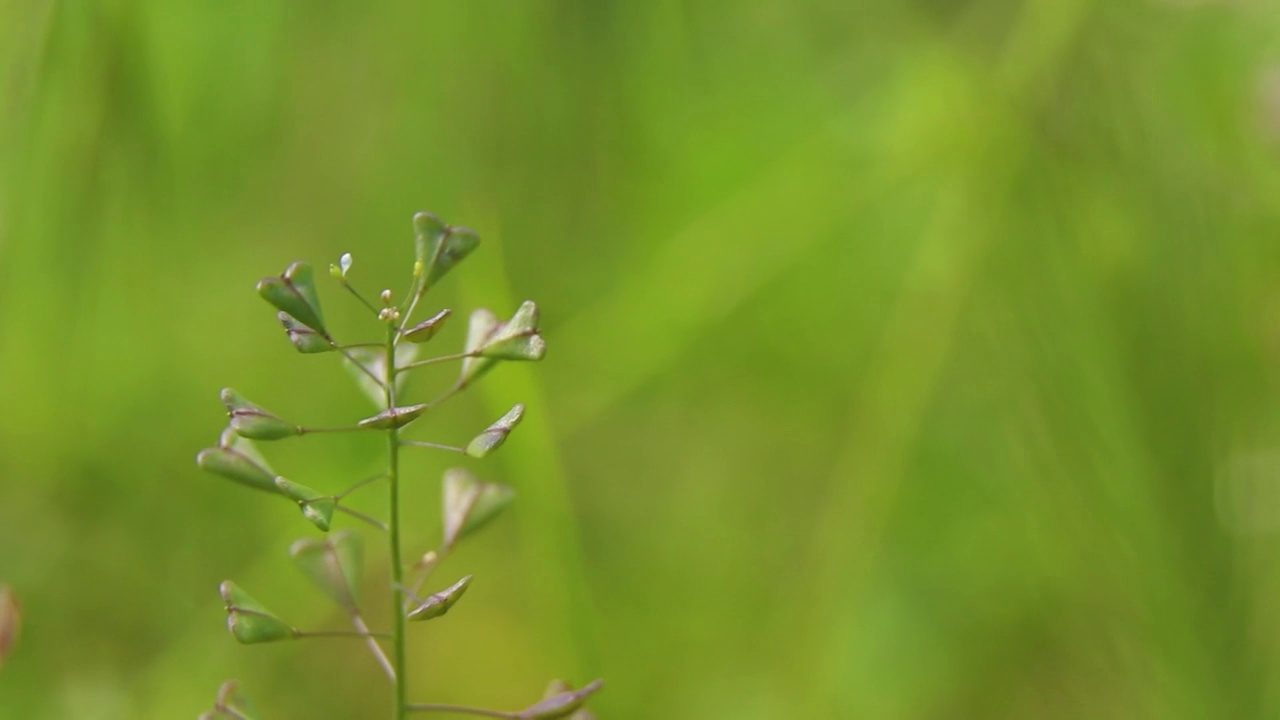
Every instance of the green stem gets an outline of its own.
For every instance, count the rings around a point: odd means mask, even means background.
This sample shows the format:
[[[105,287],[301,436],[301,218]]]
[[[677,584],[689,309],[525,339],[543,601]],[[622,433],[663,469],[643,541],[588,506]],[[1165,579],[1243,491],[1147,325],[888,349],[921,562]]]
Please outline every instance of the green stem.
[[[510,720],[519,716],[517,714],[467,706],[443,704],[412,704],[408,709],[415,712],[442,712],[473,715]]]
[[[399,428],[388,429],[389,526],[391,578],[393,586],[401,584],[403,579],[403,567],[401,559],[401,542],[399,500]],[[405,617],[398,594],[392,592],[393,638],[393,655],[395,694],[392,720],[404,720],[407,708],[406,640]],[[386,346],[387,379],[395,378],[395,348],[397,333],[395,326],[388,326]],[[387,409],[396,407],[395,382],[388,382],[384,384]]]

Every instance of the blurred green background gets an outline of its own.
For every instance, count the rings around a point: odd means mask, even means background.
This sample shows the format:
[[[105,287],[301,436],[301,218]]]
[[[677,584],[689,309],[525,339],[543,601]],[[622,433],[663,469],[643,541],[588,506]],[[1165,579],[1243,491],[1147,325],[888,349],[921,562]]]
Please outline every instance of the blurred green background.
[[[520,489],[513,511],[462,549],[436,580],[475,572],[476,585],[448,619],[412,629],[412,694],[418,699],[520,708],[552,677],[609,680],[593,707],[601,718],[1277,718],[1280,702],[1280,18],[1270,2],[1023,0],[411,2],[3,1],[0,19],[0,578],[23,597],[26,623],[18,652],[0,671],[0,718],[194,718],[232,676],[270,718],[382,718],[389,702],[384,681],[361,647],[340,642],[241,648],[226,635],[216,585],[229,577],[300,626],[341,626],[342,620],[287,561],[288,542],[314,533],[292,508],[197,471],[192,456],[221,430],[223,385],[304,424],[343,423],[371,409],[332,357],[296,355],[252,285],[297,258],[323,266],[350,250],[366,292],[407,285],[414,210],[477,228],[486,244],[433,295],[436,305],[510,312],[522,298],[538,299],[550,351],[544,364],[503,367],[409,435],[458,443],[520,399],[529,419],[494,459],[464,465]],[[282,473],[330,491],[376,469],[381,440],[337,435],[266,447]],[[424,551],[438,532],[438,475],[457,458],[424,452],[408,458],[409,549]],[[356,306],[324,279],[326,309],[343,340],[377,339]],[[447,384],[452,367],[415,377],[414,398]],[[464,323],[454,323],[437,347],[460,347]],[[369,491],[361,507],[379,512],[381,492]]]

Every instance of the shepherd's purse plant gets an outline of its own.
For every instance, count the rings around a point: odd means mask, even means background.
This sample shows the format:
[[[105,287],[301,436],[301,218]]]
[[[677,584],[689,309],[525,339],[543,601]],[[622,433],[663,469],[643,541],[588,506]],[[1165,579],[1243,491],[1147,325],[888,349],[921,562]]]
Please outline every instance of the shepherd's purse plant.
[[[507,507],[515,496],[510,486],[480,480],[464,468],[447,469],[442,476],[442,531],[439,544],[407,564],[403,527],[414,520],[402,516],[400,455],[403,448],[414,447],[483,458],[497,450],[522,420],[525,407],[517,404],[463,446],[406,438],[407,426],[472,385],[501,362],[542,360],[547,346],[538,329],[539,313],[535,303],[526,300],[505,322],[485,308],[471,312],[463,351],[417,359],[453,314],[446,308],[419,322],[412,321],[431,288],[479,246],[478,234],[464,227],[449,226],[428,212],[413,217],[415,258],[408,292],[398,302],[387,289],[373,302],[351,283],[352,256],[346,253],[329,270],[335,282],[368,309],[382,336],[373,342],[340,343],[325,323],[311,265],[296,261],[279,276],[260,280],[256,292],[278,310],[277,316],[290,342],[303,354],[327,353],[339,358],[379,411],[344,427],[314,427],[295,424],[255,404],[228,387],[220,394],[230,419],[216,446],[199,451],[196,463],[205,470],[297,505],[303,517],[324,535],[297,540],[288,550],[296,566],[349,617],[351,629],[300,629],[282,619],[229,579],[220,585],[230,632],[239,643],[252,644],[292,640],[347,638],[365,644],[388,678],[392,720],[419,713],[455,713],[513,720],[591,719],[583,705],[603,684],[599,679],[578,689],[554,680],[542,699],[519,711],[412,702],[406,668],[408,625],[442,618],[461,600],[474,579],[466,574],[436,591],[423,594],[435,571],[461,542]],[[335,493],[323,492],[279,475],[257,449],[254,441],[276,441],[307,434],[336,432],[381,433],[386,437],[386,470]],[[375,631],[366,624],[360,592],[364,541],[350,528],[333,529],[336,520],[343,518],[372,528],[385,548],[388,575],[377,591],[392,605],[390,629]],[[405,379],[412,370],[449,361],[461,365],[457,378],[430,401],[413,403],[405,401]],[[259,714],[232,681],[221,686],[212,709],[200,715],[201,719],[261,720]],[[386,487],[388,514],[385,521],[344,505],[350,494],[379,483]]]

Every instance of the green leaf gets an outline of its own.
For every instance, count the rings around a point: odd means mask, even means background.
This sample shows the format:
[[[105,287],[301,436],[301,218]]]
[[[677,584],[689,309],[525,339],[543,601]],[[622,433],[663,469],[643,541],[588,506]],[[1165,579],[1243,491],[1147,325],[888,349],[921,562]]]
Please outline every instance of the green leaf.
[[[289,553],[300,569],[319,587],[337,603],[351,612],[357,608],[359,583],[362,571],[362,547],[360,537],[350,530],[342,530],[324,540],[308,539],[297,540],[290,548]]]
[[[469,472],[458,467],[445,471],[443,482],[443,547],[450,548],[462,537],[477,530],[494,517],[513,501],[515,494],[513,489],[503,484],[482,482]]]
[[[224,601],[228,617],[228,628],[238,641],[245,644],[251,644],[275,641],[297,637],[299,632],[277,617],[231,581],[225,581],[220,586],[220,593]]]
[[[511,319],[497,327],[485,340],[480,350],[482,357],[502,360],[533,361],[540,360],[545,356],[546,346],[545,342],[538,332],[539,311],[534,301],[524,301],[517,310]]]
[[[343,360],[344,366],[368,398],[377,406],[382,406],[386,400],[384,388],[377,382],[386,382],[387,373],[385,349],[362,347],[349,349]],[[412,362],[419,352],[419,346],[411,343],[399,343],[395,349],[396,366],[401,367]],[[396,392],[399,397],[409,373],[398,373],[395,379]],[[354,364],[353,360],[368,368],[379,381],[376,382],[366,373]]]
[[[265,278],[258,283],[257,290],[260,295],[279,310],[284,312],[321,335],[327,337],[311,266],[304,262],[295,262],[289,266],[281,276]]]
[[[327,495],[303,485],[293,482],[282,477],[277,477],[273,480],[278,490],[287,497],[296,502],[305,517],[324,533],[329,531],[333,514],[338,504],[332,495]]]
[[[432,339],[440,330],[451,315],[452,311],[445,308],[435,315],[402,332],[401,337],[405,340],[415,343],[424,343]]]
[[[267,464],[250,441],[240,436],[232,430],[228,429],[223,434],[217,447],[207,448],[199,452],[196,458],[197,465],[202,469],[236,481],[250,487],[272,493],[278,493],[279,489],[274,482],[277,475]]]
[[[603,680],[597,680],[578,690],[564,690],[553,694],[532,706],[515,714],[514,717],[520,720],[553,720],[566,717],[578,711],[590,696],[599,691],[603,686]]]
[[[425,275],[417,293],[422,294],[478,247],[480,240],[476,233],[468,228],[448,226],[432,213],[420,212],[414,215],[415,243],[415,258],[425,269]]]
[[[404,426],[417,419],[429,408],[429,404],[417,404],[419,405],[390,408],[370,417],[361,420],[357,423],[358,427],[377,430],[398,428]]]
[[[517,404],[503,416],[470,442],[465,449],[466,454],[478,458],[485,457],[502,445],[510,433],[521,421],[524,413],[524,404]]]
[[[276,315],[284,327],[289,340],[301,352],[305,354],[311,354],[331,351],[335,349],[333,342],[310,328],[304,325],[287,313],[282,311]]]
[[[242,437],[261,440],[273,440],[301,433],[300,428],[284,421],[277,416],[263,408],[248,401],[230,388],[224,388],[221,392],[221,400],[227,408],[230,418],[230,427]]]
[[[468,332],[464,349],[469,356],[480,352],[488,339],[500,324],[495,314],[486,309],[480,308],[472,312],[469,319]],[[492,369],[497,364],[494,359],[482,357],[467,357],[462,361],[460,382],[464,385],[473,381]]]
[[[4,665],[7,658],[15,651],[21,626],[21,607],[16,594],[12,589],[4,585],[0,585],[0,669]]]
[[[412,621],[424,621],[439,617],[447,613],[465,593],[471,583],[473,576],[467,575],[446,589],[428,596],[409,612],[406,617]]]

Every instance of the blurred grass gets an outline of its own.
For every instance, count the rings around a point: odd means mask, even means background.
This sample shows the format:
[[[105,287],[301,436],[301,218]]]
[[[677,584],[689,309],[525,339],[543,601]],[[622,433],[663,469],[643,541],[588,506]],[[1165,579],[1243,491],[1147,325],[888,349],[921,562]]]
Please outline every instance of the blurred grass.
[[[1048,0],[691,3],[477,2],[268,4],[8,1],[0,9],[0,576],[24,597],[27,623],[19,653],[0,671],[0,718],[193,718],[224,678],[237,677],[270,717],[371,717],[385,706],[381,678],[356,647],[236,647],[224,633],[215,584],[231,576],[300,625],[334,620],[283,555],[305,528],[291,511],[196,473],[191,456],[218,432],[217,389],[228,384],[283,414],[321,424],[360,416],[368,408],[335,364],[292,352],[251,284],[296,258],[322,264],[349,250],[369,291],[405,282],[410,213],[423,208],[476,228],[487,244],[441,288],[440,304],[508,311],[526,296],[540,301],[551,352],[540,366],[502,368],[421,434],[455,441],[522,399],[530,420],[480,473],[519,487],[517,509],[449,563],[446,574],[477,573],[465,607],[413,642],[414,695],[517,708],[554,675],[609,678],[595,706],[600,717],[1254,718],[1280,713],[1277,439],[1276,359],[1280,356],[1280,89],[1274,55],[1280,27],[1266,3]],[[377,443],[334,437],[271,448],[281,470],[313,486],[337,488],[376,464]],[[436,533],[435,485],[446,458],[414,457],[412,548]],[[356,333],[359,310],[331,291],[324,300],[336,327]],[[425,371],[418,394],[445,379]],[[437,342],[460,345],[460,325]]]

